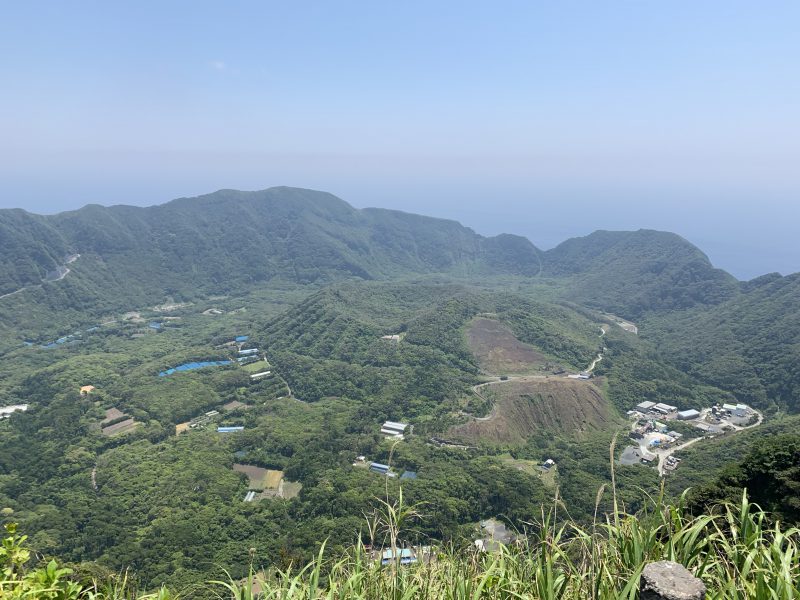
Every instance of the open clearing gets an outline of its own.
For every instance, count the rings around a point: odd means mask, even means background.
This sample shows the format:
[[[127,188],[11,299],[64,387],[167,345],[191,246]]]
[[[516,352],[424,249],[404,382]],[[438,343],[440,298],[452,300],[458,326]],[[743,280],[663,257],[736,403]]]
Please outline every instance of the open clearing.
[[[544,468],[536,461],[524,459],[515,459],[509,453],[499,456],[503,464],[528,474],[538,477],[547,488],[552,489],[556,487],[556,479],[557,467],[554,466],[548,469]]]
[[[499,321],[483,317],[477,317],[472,320],[467,329],[466,334],[467,344],[477,358],[482,369],[488,373],[501,375],[516,374],[529,374],[535,372],[541,372],[547,361],[546,357],[531,346],[520,342],[510,329]]]
[[[232,466],[234,471],[246,474],[249,479],[249,488],[253,490],[259,490],[270,489],[277,490],[283,477],[283,471],[266,469],[252,465],[248,465],[236,463]]]
[[[265,477],[268,471],[267,469],[252,465],[246,465],[237,463],[232,466],[234,471],[246,474],[249,480],[249,488],[255,490],[261,490],[265,487],[264,484]]]
[[[269,370],[270,366],[266,360],[261,359],[246,363],[242,365],[242,369],[246,372],[251,373],[255,373],[262,372],[266,370]]]
[[[530,377],[501,382],[483,388],[483,394],[495,404],[489,416],[481,419],[472,419],[466,423],[452,427],[446,434],[450,438],[469,444],[485,443],[511,445],[523,445],[533,433],[544,431],[570,434],[579,438],[590,431],[606,429],[618,420],[599,390],[591,382],[578,380]]]
[[[267,469],[255,466],[236,463],[233,466],[233,470],[247,475],[249,479],[249,489],[262,492],[255,497],[255,501],[268,498],[277,498],[290,499],[296,497],[302,488],[302,483],[288,481],[283,478],[283,471]]]

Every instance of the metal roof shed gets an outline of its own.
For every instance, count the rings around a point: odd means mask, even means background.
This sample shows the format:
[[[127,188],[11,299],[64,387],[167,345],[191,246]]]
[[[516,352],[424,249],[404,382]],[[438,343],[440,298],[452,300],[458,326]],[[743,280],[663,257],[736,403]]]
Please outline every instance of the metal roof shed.
[[[687,409],[689,410],[680,411],[677,415],[679,420],[690,420],[699,418],[700,414],[697,410],[693,409]]]

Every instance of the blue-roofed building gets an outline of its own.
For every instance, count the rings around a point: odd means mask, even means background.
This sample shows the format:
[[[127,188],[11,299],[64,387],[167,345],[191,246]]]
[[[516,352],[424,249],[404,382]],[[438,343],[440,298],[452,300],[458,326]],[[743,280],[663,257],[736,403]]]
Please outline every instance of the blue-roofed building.
[[[218,433],[227,433],[243,431],[244,427],[242,426],[220,426],[216,428]]]
[[[240,343],[242,343],[248,341],[249,337],[250,336],[245,335],[243,336],[239,336],[235,337],[235,342]]]
[[[387,565],[394,561],[398,557],[401,565],[406,565],[416,563],[417,559],[411,548],[404,548],[402,549],[398,549],[396,554],[392,549],[387,549],[382,552],[381,559],[381,565]]]
[[[390,467],[384,464],[373,462],[369,464],[369,469],[375,472],[386,474],[389,472]]]

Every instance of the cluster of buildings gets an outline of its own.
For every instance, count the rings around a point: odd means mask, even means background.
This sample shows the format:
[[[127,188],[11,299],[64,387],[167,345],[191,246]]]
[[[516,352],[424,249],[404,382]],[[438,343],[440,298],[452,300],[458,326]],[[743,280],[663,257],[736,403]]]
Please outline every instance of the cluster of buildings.
[[[728,404],[718,405],[699,411],[695,409],[678,410],[677,406],[649,401],[643,401],[627,414],[634,420],[629,437],[639,443],[634,447],[630,446],[625,449],[620,459],[621,464],[650,463],[658,460],[657,451],[668,449],[679,441],[683,434],[671,429],[667,422],[672,421],[683,421],[708,435],[715,435],[731,429],[737,429],[746,424],[742,421],[753,416],[754,411],[745,404]],[[676,470],[680,460],[669,453],[660,453],[665,456],[663,467],[665,471]]]
[[[242,349],[238,350],[237,362],[242,364],[257,360],[259,359],[259,348],[250,348],[248,349]]]
[[[680,439],[683,435],[676,431],[670,430],[667,424],[654,420],[641,419],[635,425],[629,435],[633,440],[641,440],[647,437],[648,447],[655,447],[664,448],[668,447]]]
[[[637,404],[634,410],[628,411],[628,415],[632,417],[651,418],[692,422],[695,427],[707,433],[718,433],[724,430],[719,424],[724,425],[723,421],[730,419],[741,419],[751,417],[754,411],[745,404],[727,404],[717,405],[702,411],[691,409],[680,410],[675,406],[664,403],[657,403],[649,401],[645,401]],[[647,433],[645,422],[640,419],[639,426],[635,428],[633,432],[643,434]],[[661,429],[657,421],[655,429]]]

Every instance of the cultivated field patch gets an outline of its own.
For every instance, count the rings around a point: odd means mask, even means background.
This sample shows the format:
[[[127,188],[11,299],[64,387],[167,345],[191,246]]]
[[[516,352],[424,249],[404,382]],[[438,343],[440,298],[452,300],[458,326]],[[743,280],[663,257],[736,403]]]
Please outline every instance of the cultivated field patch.
[[[264,489],[276,489],[279,487],[280,483],[283,478],[283,471],[277,470],[267,470],[264,477]]]
[[[233,466],[234,471],[246,474],[249,480],[249,489],[257,490],[261,490],[265,488],[264,481],[268,470],[258,466],[235,463]]]
[[[269,363],[263,359],[259,359],[243,364],[242,368],[245,372],[254,373],[262,372],[270,369]]]
[[[253,499],[258,500],[268,498],[279,498],[290,499],[296,497],[302,488],[302,483],[288,481],[283,478],[284,472],[280,470],[267,469],[255,466],[236,463],[232,466],[234,471],[246,474],[249,480],[248,489],[261,492]]]

